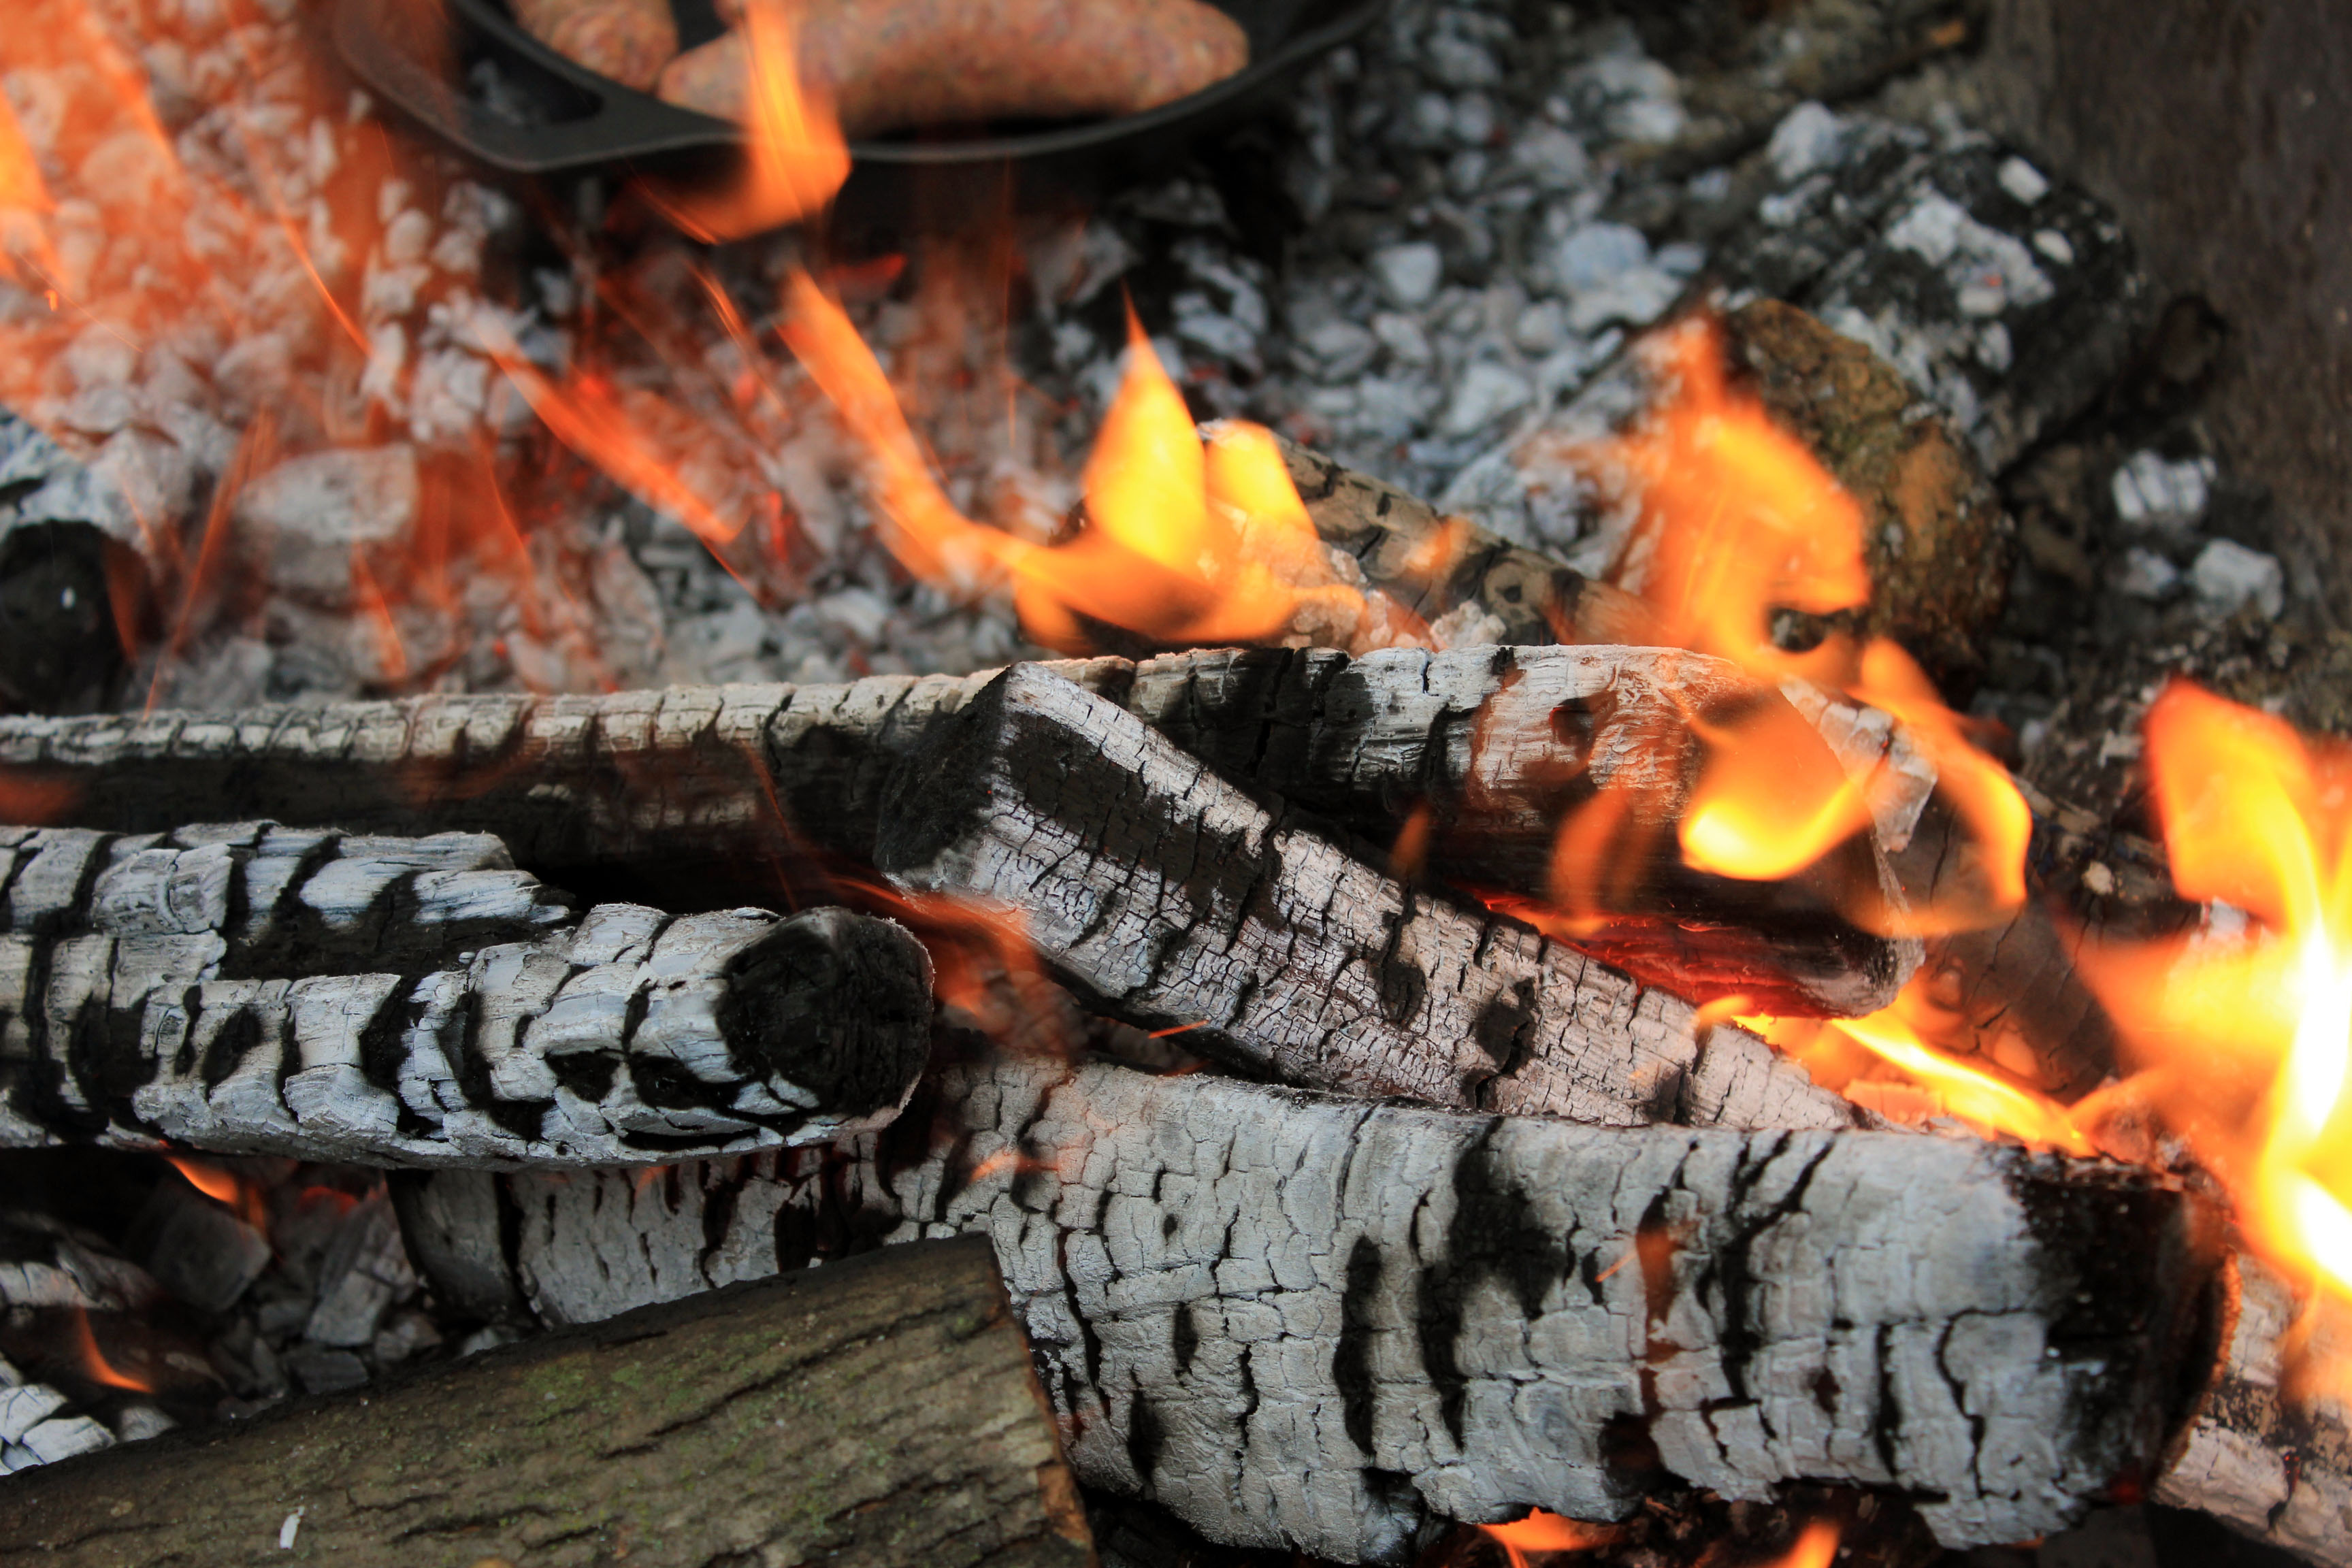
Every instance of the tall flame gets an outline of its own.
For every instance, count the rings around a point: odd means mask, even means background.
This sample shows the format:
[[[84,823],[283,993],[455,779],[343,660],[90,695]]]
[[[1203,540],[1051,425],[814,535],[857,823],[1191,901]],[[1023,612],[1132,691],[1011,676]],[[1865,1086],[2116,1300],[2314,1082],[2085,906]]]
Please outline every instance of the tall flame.
[[[804,273],[787,280],[785,339],[866,451],[876,500],[892,527],[886,536],[909,571],[971,591],[998,580],[1009,582],[1026,629],[1047,646],[1078,651],[1095,644],[1088,622],[1171,643],[1246,642],[1274,636],[1308,601],[1363,603],[1356,591],[1335,582],[1272,435],[1255,426],[1228,422],[1203,437],[1131,311],[1127,366],[1083,476],[1088,526],[1063,543],[1041,545],[964,517],[940,486],[878,362],[837,302]]]
[[[2347,1078],[2352,1078],[2352,747],[2304,739],[2284,721],[2177,681],[2160,695],[2145,721],[2148,773],[2178,890],[2188,900],[2223,901],[2253,914],[2263,928],[2250,940],[2226,943],[2194,939],[2089,952],[2087,975],[2147,1071],[2151,1097],[2232,1192],[2250,1237],[2272,1257],[2352,1292],[2352,1121],[2347,1118]]]
[[[1718,328],[1702,319],[1664,333],[1654,353],[1666,399],[1628,434],[1588,447],[1580,457],[1596,472],[1622,474],[1642,508],[1622,566],[1638,583],[1660,642],[1728,659],[1765,684],[1808,680],[1884,710],[1909,726],[1915,742],[1937,767],[1941,790],[1977,838],[1982,876],[1966,894],[1931,909],[1895,912],[1874,907],[1846,911],[1860,923],[1909,935],[1986,925],[2021,905],[2030,812],[2002,768],[1975,748],[1917,665],[1890,639],[1833,633],[1801,652],[1778,646],[1772,619],[1785,609],[1822,616],[1864,607],[1870,596],[1860,509],[1799,440],[1775,425],[1762,404],[1727,381]],[[1694,721],[1706,760],[1678,830],[1684,861],[1700,870],[1743,879],[1780,879],[1804,868],[1870,821],[1871,794],[1837,765],[1823,743],[1785,704],[1758,703],[1728,721]],[[1601,854],[1616,835],[1570,819],[1561,853]],[[1605,793],[1586,812],[1622,816]]]
[[[652,190],[655,204],[680,228],[705,243],[733,240],[810,217],[824,210],[846,178],[851,160],[833,105],[816,84],[803,80],[799,68],[795,0],[745,0],[741,23],[748,58],[746,144],[742,170],[733,181],[712,191]]]

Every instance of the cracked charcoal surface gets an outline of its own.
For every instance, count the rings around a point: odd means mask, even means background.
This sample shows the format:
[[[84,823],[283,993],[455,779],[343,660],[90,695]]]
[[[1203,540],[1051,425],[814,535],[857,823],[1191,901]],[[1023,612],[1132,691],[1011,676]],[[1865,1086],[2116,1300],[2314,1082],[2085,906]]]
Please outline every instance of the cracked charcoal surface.
[[[1623,1125],[1662,1119],[1743,1126],[1851,1126],[1852,1110],[1747,1033],[1725,1026],[1701,1041],[1690,1005],[1512,923],[1412,889],[1265,807],[1119,708],[1035,667],[1016,667],[986,688],[901,763],[886,804],[874,863],[900,888],[1019,910],[1025,937],[1054,969],[1097,1005],[1141,1029],[1190,1028],[1198,1048],[1252,1073],[1308,1087]]]
[[[2121,1169],[2058,1165],[1975,1142],[1892,1134],[1602,1129],[1382,1107],[1207,1079],[1001,1063],[949,1068],[927,1094],[929,1133],[889,1132],[820,1158],[814,1152],[686,1168],[675,1184],[436,1174],[403,1194],[411,1241],[426,1270],[480,1308],[576,1322],[879,1242],[962,1232],[990,1235],[1057,1405],[1072,1419],[1071,1458],[1089,1483],[1151,1498],[1213,1538],[1357,1560],[1401,1561],[1425,1516],[1496,1520],[1529,1504],[1594,1519],[1635,1509],[1642,1484],[1615,1460],[1620,1438],[1645,1430],[1669,1475],[1735,1498],[1766,1499],[1798,1476],[1908,1488],[1948,1544],[2002,1541],[2058,1528],[2162,1436],[2180,1324],[2166,1316],[2195,1289],[2189,1200]],[[2073,1303],[2096,1251],[2101,1280],[2150,1315],[2081,1314]]]

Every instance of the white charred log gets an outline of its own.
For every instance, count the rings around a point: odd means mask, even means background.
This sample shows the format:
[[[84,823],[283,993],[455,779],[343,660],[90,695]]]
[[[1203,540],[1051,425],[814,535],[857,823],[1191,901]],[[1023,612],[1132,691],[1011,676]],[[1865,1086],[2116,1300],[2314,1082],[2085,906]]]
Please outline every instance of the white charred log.
[[[407,841],[250,825],[125,839],[77,829],[9,830],[0,868],[0,1146],[91,1141],[386,1164],[452,1163],[634,1163],[833,1138],[887,1122],[910,1093],[929,1051],[930,970],[921,945],[895,923],[827,908],[784,920],[758,910],[677,917],[637,905],[601,904],[584,915],[510,864],[497,839],[465,834]]]
[[[2329,1566],[2352,1561],[2352,1401],[2347,1398],[2342,1372],[2352,1353],[2352,1315],[2339,1298],[2298,1289],[2256,1259],[2236,1253],[2223,1272],[2229,1315],[2219,1369],[2176,1443],[2152,1495],[2158,1502],[2212,1514],[2247,1535]]]
[[[984,1244],[971,1240],[908,1249],[644,1311],[605,1325],[509,1346],[346,1399],[302,1401],[262,1415],[121,1448],[0,1486],[0,1557],[16,1568],[234,1568],[281,1560],[383,1568],[452,1562],[561,1568],[597,1563],[919,1564],[925,1568],[1077,1568],[1094,1562],[1087,1525],[1024,1347]]]
[[[885,779],[897,760],[984,686],[993,675],[874,679],[846,686],[688,688],[591,698],[441,697],[229,718],[0,718],[0,763],[40,773],[79,792],[72,821],[117,830],[246,813],[412,834],[459,827],[499,834],[520,860],[550,876],[593,879],[621,868],[667,903],[699,897],[768,901],[813,849],[863,861],[870,855]],[[1769,699],[1721,661],[1665,650],[1601,647],[1388,651],[1359,660],[1318,650],[1217,651],[1046,667],[1135,712],[1237,782],[1265,789],[1385,845],[1421,805],[1432,814],[1429,868],[1437,876],[1537,895],[1549,889],[1552,844],[1562,811],[1607,783],[1646,784],[1647,827],[1672,826],[1699,763],[1690,717]],[[1857,841],[1821,875],[1789,888],[1698,876],[1678,866],[1671,831],[1659,834],[1640,910],[1605,938],[1648,974],[1675,973],[1708,994],[1741,992],[1780,1012],[1853,1014],[1883,1006],[1916,962],[1916,946],[1874,938],[1836,915],[1824,877],[1881,882],[1869,844]],[[1908,773],[1888,798],[1916,804],[1932,779]],[[1853,742],[1841,708],[1819,721],[1843,752]]]
[[[965,1232],[990,1236],[1087,1481],[1156,1500],[1212,1537],[1356,1561],[1403,1561],[1430,1520],[1499,1521],[1534,1505],[1583,1519],[1621,1519],[1651,1489],[1687,1485],[1762,1500],[1798,1478],[1904,1490],[1948,1544],[2012,1541],[2059,1528],[2162,1448],[2206,1301],[2200,1205],[2150,1175],[1963,1141],[1890,1133],[1598,1128],[1369,1104],[1209,1078],[1003,1062],[943,1069],[892,1130],[835,1148],[680,1167],[667,1181],[443,1173],[395,1184],[412,1253],[450,1300],[553,1322],[588,1321],[870,1245]]]
[[[1919,962],[1920,943],[1882,939],[1852,924],[1838,910],[1898,894],[1883,851],[1905,845],[1935,783],[1934,770],[1884,714],[1800,689],[1801,706],[1832,753],[1883,804],[1879,822],[1810,873],[1788,882],[1739,881],[1684,868],[1675,833],[1703,763],[1696,721],[1717,721],[1782,698],[1723,660],[1668,648],[1602,646],[1386,650],[1353,659],[1319,650],[1222,650],[1152,659],[1139,665],[1124,706],[1218,771],[1385,845],[1418,813],[1427,870],[1456,884],[1546,897],[1555,890],[1555,850],[1566,814],[1608,789],[1629,802],[1618,844],[1642,862],[1638,878],[1591,867],[1592,903],[1619,912],[1579,944],[1696,999],[1743,994],[1757,1011],[1856,1016],[1886,1005]]]
[[[876,867],[906,889],[993,901],[1016,914],[1027,941],[1065,981],[1109,1014],[1146,1030],[1184,1029],[1186,1047],[1259,1075],[1309,1088],[1626,1126],[1669,1119],[1701,1126],[1854,1126],[1855,1110],[1749,1035],[1726,1025],[1701,1040],[1691,1005],[1513,923],[1416,890],[1256,801],[1127,711],[1034,666],[1007,670],[899,765],[875,849]]]

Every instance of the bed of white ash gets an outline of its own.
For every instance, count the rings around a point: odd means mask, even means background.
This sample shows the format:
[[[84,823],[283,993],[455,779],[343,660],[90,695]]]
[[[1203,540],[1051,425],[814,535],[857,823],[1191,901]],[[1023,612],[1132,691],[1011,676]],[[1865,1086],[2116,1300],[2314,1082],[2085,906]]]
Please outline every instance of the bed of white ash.
[[[2221,622],[2282,623],[2284,577],[2258,512],[2202,448],[2193,417],[2141,419],[2143,446],[2048,442],[2105,389],[2040,363],[2037,338],[2134,334],[2150,313],[2115,226],[2087,197],[1967,127],[1948,75],[1904,78],[1896,68],[1955,38],[1942,7],[1902,0],[1795,5],[1751,29],[1706,28],[1688,6],[1641,18],[1683,73],[1649,53],[1635,22],[1580,7],[1407,3],[1306,77],[1286,114],[1089,216],[1017,220],[1015,319],[988,319],[1003,280],[934,245],[889,282],[867,266],[843,274],[853,315],[902,385],[960,505],[1004,527],[1044,537],[1068,513],[1088,439],[1118,379],[1128,296],[1201,416],[1250,416],[1594,574],[1610,570],[1622,531],[1561,448],[1625,416],[1627,342],[1679,310],[1767,293],[1796,301],[1888,355],[2000,471],[2088,499],[2027,523],[2018,601],[1979,708],[2011,724],[2028,758],[2087,734],[2077,673],[2158,622],[2191,637]],[[241,27],[214,0],[102,0],[149,73],[155,108],[190,175],[223,194],[207,241],[247,255],[220,270],[235,308],[194,301],[135,346],[95,326],[71,335],[0,434],[0,532],[70,521],[93,524],[149,563],[148,647],[104,695],[117,703],[222,707],[419,689],[550,689],[982,668],[1031,651],[1003,596],[956,595],[910,580],[877,541],[854,447],[772,334],[753,366],[720,328],[692,276],[703,262],[763,333],[793,236],[703,252],[639,225],[614,233],[604,187],[502,192],[388,130],[366,99],[304,65],[318,17],[310,0],[276,0]],[[738,539],[723,568],[693,533],[562,450],[488,355],[502,343],[550,374],[594,369]],[[127,267],[92,160],[52,170],[62,250],[94,299]],[[226,515],[209,578],[190,596],[207,503],[263,412],[274,440]],[[37,147],[67,89],[20,68],[5,84]],[[356,305],[348,334],[331,320],[274,215],[282,206],[320,274]],[[481,451],[494,452],[520,539],[484,505]],[[21,323],[42,301],[0,284],[0,317]],[[1877,90],[1835,111],[1806,92]],[[0,570],[55,544],[37,528]]]

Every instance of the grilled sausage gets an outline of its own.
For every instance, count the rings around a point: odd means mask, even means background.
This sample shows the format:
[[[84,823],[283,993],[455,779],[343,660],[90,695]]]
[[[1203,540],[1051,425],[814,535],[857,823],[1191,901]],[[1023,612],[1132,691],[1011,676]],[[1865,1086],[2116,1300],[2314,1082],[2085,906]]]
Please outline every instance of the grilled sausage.
[[[515,0],[516,19],[532,35],[571,60],[640,90],[652,88],[678,50],[677,27],[668,0]]]
[[[1066,118],[1133,113],[1183,97],[1237,71],[1248,61],[1248,39],[1235,21],[1201,0],[812,0],[800,14],[800,56],[803,78],[830,90],[845,133],[855,138],[918,126],[998,120]],[[747,47],[742,34],[734,32],[677,57],[662,74],[659,91],[665,100],[725,118],[744,118]]]

